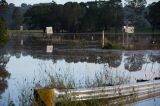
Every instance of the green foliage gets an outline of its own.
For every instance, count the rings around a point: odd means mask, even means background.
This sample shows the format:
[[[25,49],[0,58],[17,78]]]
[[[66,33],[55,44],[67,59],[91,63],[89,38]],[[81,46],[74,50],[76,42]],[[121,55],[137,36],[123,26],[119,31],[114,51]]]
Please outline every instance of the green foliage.
[[[152,25],[153,29],[157,28],[160,29],[160,1],[156,3],[152,3],[149,7],[150,12],[149,13],[149,17],[148,15],[149,20]]]
[[[120,44],[111,42],[106,38],[105,37],[104,42],[105,42],[104,49],[122,49],[124,47]]]
[[[13,18],[13,23],[12,23],[14,27],[14,28],[19,29],[19,28],[22,23],[23,19],[21,14],[20,9],[19,7],[15,7],[14,12],[13,10],[12,20]]]
[[[6,1],[7,0],[0,0],[0,11],[5,9],[8,4]]]
[[[124,0],[128,3],[126,4],[136,8],[141,7],[142,7],[147,4],[146,0]]]
[[[7,29],[2,18],[0,18],[0,47],[4,46],[7,42],[8,41],[8,37],[6,35],[7,33]]]
[[[146,8],[147,3],[146,0],[123,0],[125,4],[123,8],[122,4],[122,0],[108,0],[104,1],[104,0],[84,2],[79,3],[75,2],[68,2],[64,4],[57,4],[53,1],[52,3],[44,3],[36,4],[31,6],[31,5],[22,4],[21,7],[15,7],[14,4],[7,4],[6,0],[0,0],[0,16],[5,17],[5,20],[7,23],[8,28],[15,29],[19,28],[20,25],[23,24],[24,28],[28,28],[33,30],[36,29],[46,30],[45,29],[46,26],[53,26],[54,31],[57,32],[97,32],[101,31],[105,29],[108,33],[110,28],[113,28],[113,32],[118,32],[118,29],[121,29],[123,25],[129,24],[130,25],[134,25],[137,29],[144,28],[151,28],[151,24],[153,29],[157,29],[160,27],[159,16],[159,9],[160,11],[159,6],[160,3],[158,2],[153,3],[147,7]]]
[[[126,23],[124,24],[128,24],[128,23],[133,25],[139,28],[144,27],[149,27],[150,25],[147,20],[145,16],[144,17],[145,7],[147,3],[146,0],[124,0],[126,1],[125,12],[125,17],[126,21],[125,19]]]
[[[86,32],[101,31],[102,29],[106,29],[109,27],[115,27],[113,28],[120,27],[123,23],[123,10],[121,0],[112,0],[108,1],[93,1],[85,3],[69,2],[65,3],[64,5],[56,4],[55,2],[48,4],[40,4],[34,5],[28,10],[24,16],[25,18],[25,22],[30,28],[39,29],[45,28],[47,26],[53,26],[54,30],[54,31],[59,32],[67,31],[68,32]]]

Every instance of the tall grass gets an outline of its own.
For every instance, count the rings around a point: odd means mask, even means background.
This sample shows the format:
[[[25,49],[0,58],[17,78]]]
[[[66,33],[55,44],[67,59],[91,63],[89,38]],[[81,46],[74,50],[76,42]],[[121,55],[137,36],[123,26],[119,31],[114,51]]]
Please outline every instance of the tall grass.
[[[95,77],[96,78],[92,79],[88,76],[85,80],[85,82],[83,82],[79,81],[78,85],[73,78],[74,77],[67,74],[64,74],[64,75],[57,73],[51,73],[46,71],[48,70],[42,70],[45,68],[40,68],[40,73],[38,74],[37,72],[35,75],[35,79],[34,79],[31,81],[30,81],[25,78],[23,82],[21,83],[17,83],[17,87],[19,92],[18,99],[18,105],[21,106],[29,106],[33,105],[34,98],[34,94],[33,93],[35,88],[50,88],[65,89],[66,91],[67,92],[68,89],[82,88],[97,87],[108,86],[112,86],[126,83],[128,80],[128,78],[125,78],[118,75],[114,75],[106,70],[102,71],[104,72],[95,73]],[[79,102],[71,102],[68,94],[67,93],[66,94],[63,98],[63,102],[61,103],[57,103],[58,105],[62,106],[77,106],[75,105],[83,106],[87,106],[89,105],[94,106],[99,105],[97,104],[105,101],[103,100],[97,100],[95,97],[95,100]],[[9,104],[11,103],[14,104],[11,99],[8,103]],[[46,76],[44,74],[45,72]],[[38,76],[40,77],[37,77]]]
[[[102,106],[105,104],[110,103],[108,102],[113,100],[97,100],[96,98],[93,100],[89,101],[71,102],[68,93],[67,95],[67,90],[71,89],[82,88],[101,87],[112,86],[124,84],[128,83],[130,80],[130,76],[125,77],[123,76],[126,76],[125,73],[119,73],[118,70],[116,72],[112,73],[112,72],[107,70],[106,66],[104,64],[104,71],[95,73],[94,78],[90,78],[89,76],[86,77],[84,82],[80,81],[77,84],[73,78],[70,73],[64,73],[63,75],[58,73],[54,72],[54,69],[50,69],[53,70],[53,73],[47,71],[48,69],[44,67],[41,66],[44,64],[40,64],[40,69],[39,73],[35,73],[35,79],[31,80],[33,81],[29,81],[26,79],[24,79],[24,81],[21,87],[16,87],[19,88],[19,95],[18,97],[20,106],[29,106],[33,105],[34,98],[33,91],[34,93],[34,88],[51,88],[64,89],[66,90],[66,94],[63,98],[63,102],[57,103],[60,106],[77,106],[75,105],[82,106]],[[144,57],[147,59],[144,61],[148,62],[148,58],[151,60],[155,58],[152,55],[151,57]],[[118,100],[122,101],[125,99],[129,99],[129,97],[121,97],[123,98],[118,98]],[[151,68],[151,72],[153,69],[153,65]],[[118,88],[114,91],[118,91],[119,90]],[[142,57],[138,57],[136,58],[140,58]],[[160,74],[160,70],[159,68],[159,72]],[[136,96],[135,94],[135,98],[136,100]],[[146,69],[145,67],[144,70]],[[134,87],[133,90],[134,92]],[[154,59],[153,61],[155,61]],[[70,70],[69,68],[68,70]],[[147,66],[147,63],[146,64]],[[122,104],[123,106],[123,103]]]

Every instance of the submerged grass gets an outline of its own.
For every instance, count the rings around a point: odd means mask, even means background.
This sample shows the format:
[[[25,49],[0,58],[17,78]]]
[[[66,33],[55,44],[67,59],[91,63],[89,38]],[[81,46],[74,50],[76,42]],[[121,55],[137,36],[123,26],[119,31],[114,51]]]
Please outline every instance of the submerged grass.
[[[95,79],[92,79],[88,77],[86,78],[85,82],[83,82],[79,81],[78,86],[77,84],[74,80],[72,76],[70,76],[67,74],[62,75],[57,73],[50,73],[45,70],[42,69],[44,68],[40,68],[41,70],[39,75],[37,74],[36,73],[35,78],[35,79],[33,81],[29,81],[26,79],[25,78],[22,84],[19,84],[18,82],[17,87],[19,92],[18,101],[19,101],[18,105],[23,106],[29,106],[33,105],[34,99],[34,89],[37,88],[54,88],[66,90],[66,94],[63,98],[62,102],[58,102],[56,106],[77,106],[102,106],[107,103],[108,103],[108,100],[104,99],[100,100],[95,98],[94,100],[86,101],[71,102],[71,101],[67,92],[69,89],[82,88],[96,87],[111,86],[122,84],[126,83],[128,80],[128,78],[124,78],[120,76],[118,76],[118,74],[113,77],[113,73],[109,73],[107,70],[103,70],[105,71],[99,73],[95,73]],[[14,104],[11,99],[10,103]],[[36,76],[37,75],[39,76],[38,80],[36,78],[38,77]],[[46,77],[44,74],[44,73],[47,75]],[[116,79],[113,78],[116,77]]]
[[[47,68],[40,66],[39,73],[35,73],[35,79],[32,80],[34,81],[29,81],[26,79],[25,78],[23,84],[19,84],[23,86],[17,87],[18,88],[19,88],[20,95],[18,96],[19,102],[18,104],[22,106],[29,106],[33,105],[34,97],[34,93],[33,95],[34,89],[35,88],[54,88],[66,90],[66,92],[69,90],[69,89],[82,88],[98,87],[102,87],[118,85],[125,84],[129,82],[131,76],[123,77],[126,76],[125,73],[120,73],[120,74],[115,71],[115,73],[111,73],[111,72],[107,70],[106,66],[104,64],[104,71],[96,73],[95,73],[94,77],[95,75],[94,79],[89,78],[91,77],[86,77],[84,82],[79,81],[79,83],[75,82],[76,81],[72,78],[74,77],[69,74],[71,73],[65,73],[64,75],[57,73],[54,72],[54,69],[50,69],[53,70],[53,73],[47,71]],[[110,103],[115,100],[116,101],[123,101],[130,98],[131,97],[124,97],[116,98],[111,100],[107,99],[97,100],[96,98],[90,101],[85,101],[71,102],[71,101],[68,94],[66,93],[66,95],[61,99],[63,99],[62,101],[64,102],[58,102],[57,105],[60,106],[99,106],[103,106]],[[123,104],[118,104],[118,106],[124,105],[124,102],[121,103]],[[120,92],[118,88],[114,90],[116,91]],[[151,70],[152,72],[153,68],[153,66]],[[135,99],[136,101],[136,97],[135,95]],[[134,87],[133,90],[134,92]]]
[[[124,72],[120,77],[117,73],[113,78],[113,74],[106,70],[102,71],[104,72],[97,73],[95,74],[95,78],[93,79],[87,77],[84,82],[79,81],[79,83],[76,83],[72,76],[68,76],[67,74],[63,76],[63,75],[56,73],[50,73],[45,70],[41,69],[39,70],[47,73],[47,77],[42,74],[41,75],[43,76],[38,76],[38,78],[37,79],[33,79],[33,81],[28,81],[28,79],[24,79],[24,80],[23,84],[19,84],[21,85],[16,88],[19,88],[19,92],[18,101],[19,101],[18,105],[23,106],[29,106],[33,105],[34,98],[33,91],[34,93],[34,88],[45,88],[43,87],[49,88],[67,89],[66,90],[73,88],[71,89],[86,87],[84,88],[94,87],[111,86],[123,84],[128,82],[129,81],[129,77],[123,77]],[[75,106],[77,105],[82,106],[86,106],[91,105],[89,106],[99,105],[103,105],[108,103],[108,100],[97,100],[95,97],[95,100],[91,101],[85,101],[75,102],[71,102],[69,98],[66,98],[67,96],[62,99],[64,99],[62,103],[57,103],[61,106],[63,105],[66,106]],[[113,43],[111,45],[109,41],[108,46],[111,50],[112,48],[117,49],[122,47],[118,45]],[[76,43],[80,45],[77,46],[84,47],[87,45],[87,41],[84,39],[79,43],[80,42]],[[13,106],[15,103],[14,104],[12,100],[9,100],[8,104],[12,105]],[[2,75],[6,76],[6,72],[2,74]],[[152,68],[151,71],[153,68],[152,66]],[[40,73],[35,73],[38,74]],[[123,99],[122,97],[121,99]]]

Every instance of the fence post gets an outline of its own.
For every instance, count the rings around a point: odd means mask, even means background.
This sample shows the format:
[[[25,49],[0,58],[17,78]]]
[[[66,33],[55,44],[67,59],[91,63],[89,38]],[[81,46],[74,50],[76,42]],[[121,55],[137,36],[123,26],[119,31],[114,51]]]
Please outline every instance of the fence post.
[[[104,29],[102,32],[102,48],[104,48]]]

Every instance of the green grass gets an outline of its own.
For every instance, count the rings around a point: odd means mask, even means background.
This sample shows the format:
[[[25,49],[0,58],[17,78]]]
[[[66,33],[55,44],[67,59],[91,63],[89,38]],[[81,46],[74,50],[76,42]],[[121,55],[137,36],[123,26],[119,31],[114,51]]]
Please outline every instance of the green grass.
[[[118,43],[113,42],[109,41],[105,36],[104,42],[104,46],[103,49],[124,49],[123,45]]]
[[[16,30],[7,30],[7,32],[11,33],[24,32],[28,32],[33,33],[37,32],[42,33],[44,31],[42,30],[22,30],[24,31]]]

